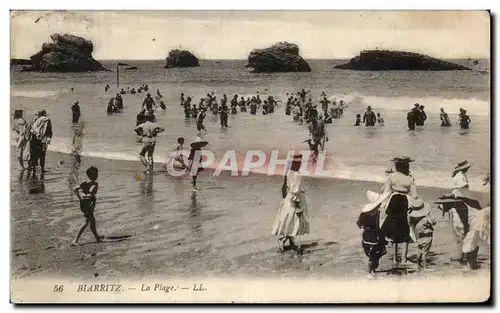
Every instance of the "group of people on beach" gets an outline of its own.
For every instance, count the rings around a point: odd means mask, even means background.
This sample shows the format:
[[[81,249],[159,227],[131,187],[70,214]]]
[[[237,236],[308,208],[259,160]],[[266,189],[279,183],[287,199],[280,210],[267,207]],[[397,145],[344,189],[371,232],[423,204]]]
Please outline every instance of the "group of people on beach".
[[[407,264],[408,243],[417,243],[419,251],[417,258],[418,267],[423,269],[428,266],[428,256],[432,243],[435,220],[431,215],[430,206],[418,196],[415,181],[410,172],[411,159],[407,157],[393,158],[394,170],[387,170],[387,180],[380,193],[367,191],[369,203],[362,208],[357,224],[362,230],[362,248],[368,259],[368,274],[373,277],[383,256],[387,254],[387,245],[391,242],[393,249],[393,263],[396,268]],[[196,118],[198,135],[190,147],[188,159],[182,153],[185,141],[183,137],[179,137],[173,149],[176,153],[170,161],[172,166],[191,171],[193,191],[197,190],[197,176],[202,170],[202,159],[198,152],[209,143],[201,138],[201,133],[207,131],[203,123],[208,111],[219,115],[221,128],[228,127],[228,115],[247,112],[255,115],[260,108],[263,115],[273,114],[279,101],[270,96],[262,102],[259,93],[246,99],[235,94],[229,102],[225,93],[218,102],[213,91],[201,99],[198,106],[191,104],[192,98],[181,93],[180,105],[184,107],[185,118]],[[441,210],[448,213],[463,254],[455,260],[467,265],[469,269],[476,269],[479,239],[489,241],[489,206],[484,208],[470,195],[467,174],[470,164],[466,161],[457,165],[452,173],[453,188],[451,193],[436,200]],[[281,250],[296,248],[294,237],[310,233],[310,228],[307,199],[299,170],[302,165],[302,155],[294,155],[289,170],[284,176],[282,187],[282,200],[271,233],[276,236]],[[307,142],[315,160],[319,152],[319,146],[323,149],[328,136],[325,124],[331,123],[332,118],[341,118],[347,105],[341,100],[339,105],[328,100],[326,94],[322,92],[320,103],[324,114],[320,114],[310,98],[305,100],[310,91],[302,90],[296,93],[287,94],[285,115],[292,115],[294,121],[308,124],[309,136]],[[43,175],[45,171],[45,156],[52,137],[52,126],[50,118],[45,110],[39,111],[31,121],[25,121],[22,110],[14,110],[14,129],[17,135],[17,156],[22,169],[28,162],[28,169],[34,172],[39,164]],[[155,99],[148,93],[142,103],[134,130],[142,146],[138,156],[148,174],[153,173],[154,155],[157,135],[166,130],[156,122],[155,109],[165,109],[162,95],[158,89]],[[80,208],[86,219],[71,244],[76,246],[84,230],[89,226],[97,242],[103,238],[97,231],[94,213],[98,188],[98,168],[90,167],[86,172],[89,179],[73,190],[80,202]],[[427,117],[423,107],[417,104],[408,115],[408,127],[423,126]],[[368,106],[363,118],[365,126],[384,125],[384,120]],[[123,112],[122,94],[133,93],[121,91],[108,104],[107,113]],[[78,123],[82,113],[77,100],[71,107],[72,123]],[[465,110],[460,109],[459,125],[467,129],[470,122]],[[443,128],[451,126],[448,116],[441,107],[441,119]],[[358,113],[356,127],[361,123],[361,117]],[[144,85],[138,89],[148,91],[148,86]]]
[[[24,117],[24,111],[20,109],[14,111],[14,125],[13,129],[16,135],[15,142],[16,140],[17,158],[22,170],[28,169],[27,170],[35,175],[37,166],[40,166],[42,177],[46,171],[45,168],[45,163],[46,153],[51,141],[53,135],[52,128],[52,123],[50,118],[45,110],[41,110],[35,114],[34,118],[28,121]]]
[[[380,193],[369,191],[365,194],[370,202],[363,206],[357,220],[357,226],[362,229],[361,245],[368,260],[367,272],[369,278],[375,277],[381,258],[387,254],[387,245],[392,244],[393,251],[392,255],[393,269],[401,268],[406,269],[408,264],[408,245],[415,242],[419,250],[416,261],[419,270],[426,270],[429,264],[428,257],[432,245],[434,229],[437,222],[431,214],[432,208],[418,195],[415,181],[410,171],[410,163],[415,161],[408,157],[394,157],[394,168],[386,171],[387,179]],[[455,236],[460,255],[451,255],[450,260],[465,265],[468,271],[478,269],[477,258],[480,241],[490,245],[490,203],[483,207],[469,191],[467,172],[471,165],[468,161],[463,161],[453,168],[451,193],[443,195],[434,201],[443,214],[447,213]],[[282,201],[278,209],[271,233],[276,236],[280,250],[284,251],[292,249],[300,252],[300,248],[295,243],[295,236],[310,234],[310,226],[307,201],[302,183],[302,177],[299,172],[302,165],[302,155],[296,153],[293,157],[289,170],[284,176],[282,188]],[[489,175],[485,180],[484,184],[489,184]]]

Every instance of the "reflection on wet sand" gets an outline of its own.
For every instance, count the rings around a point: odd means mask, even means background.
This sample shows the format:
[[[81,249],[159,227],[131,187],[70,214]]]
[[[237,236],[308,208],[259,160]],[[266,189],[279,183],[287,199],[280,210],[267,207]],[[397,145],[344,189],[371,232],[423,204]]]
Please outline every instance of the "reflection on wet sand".
[[[188,222],[190,226],[194,236],[197,238],[201,238],[203,236],[203,232],[202,227],[200,215],[201,211],[201,206],[198,202],[197,200],[197,196],[196,192],[192,192],[191,197],[191,201],[189,209]]]
[[[73,190],[79,181],[79,172],[81,164],[81,152],[83,147],[84,127],[83,121],[75,125],[72,125],[72,139],[71,166],[68,178],[68,189]]]

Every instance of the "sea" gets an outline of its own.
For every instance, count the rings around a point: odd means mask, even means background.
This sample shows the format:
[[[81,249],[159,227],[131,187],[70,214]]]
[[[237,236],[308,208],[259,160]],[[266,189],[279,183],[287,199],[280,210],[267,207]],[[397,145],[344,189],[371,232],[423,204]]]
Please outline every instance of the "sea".
[[[49,150],[64,153],[72,153],[75,149],[75,134],[80,131],[80,153],[84,156],[114,160],[137,160],[140,148],[133,130],[145,94],[123,95],[125,112],[109,115],[105,111],[109,99],[121,89],[136,88],[147,83],[153,96],[160,89],[168,109],[156,112],[158,123],[167,130],[159,135],[155,151],[156,161],[166,159],[178,137],[185,137],[188,143],[197,136],[195,119],[185,119],[179,98],[181,93],[192,97],[195,104],[207,93],[215,92],[219,100],[224,93],[230,99],[235,94],[246,97],[259,93],[263,99],[269,95],[286,103],[287,93],[294,93],[302,89],[311,90],[310,97],[318,103],[321,92],[325,92],[331,100],[344,101],[348,106],[342,118],[334,120],[328,127],[329,140],[325,146],[327,176],[349,180],[382,182],[394,156],[405,155],[414,159],[411,170],[418,186],[449,188],[453,167],[460,161],[467,160],[473,164],[469,172],[470,185],[473,190],[482,190],[482,179],[490,170],[491,135],[490,122],[490,87],[489,60],[479,60],[473,71],[354,71],[333,69],[348,60],[308,60],[313,71],[306,73],[251,73],[245,66],[246,60],[200,60],[200,67],[164,69],[165,60],[107,60],[100,63],[113,71],[88,73],[50,73],[20,72],[18,68],[11,68],[11,111],[24,108],[26,117],[31,118],[38,110],[45,109],[52,119],[54,135]],[[273,115],[241,113],[229,116],[229,129],[220,129],[218,117],[209,112],[205,121],[208,132],[202,137],[210,143],[206,148],[220,156],[229,150],[244,152],[249,150],[282,151],[308,149],[304,142],[308,137],[307,125],[294,124],[291,116],[284,115],[284,106],[279,106]],[[415,131],[407,131],[406,114],[416,102],[425,106],[428,118],[424,127]],[[363,114],[368,104],[385,119],[385,125],[373,127],[353,127],[356,114]],[[82,111],[82,123],[77,130],[71,123],[71,105],[78,100]],[[456,124],[460,107],[466,109],[472,121],[469,130],[464,131]],[[439,111],[441,107],[448,113],[453,124],[449,129],[440,127]],[[116,70],[118,62],[136,66],[138,70]],[[471,60],[453,60],[459,64],[472,65]],[[107,93],[103,88],[107,83],[112,87]]]

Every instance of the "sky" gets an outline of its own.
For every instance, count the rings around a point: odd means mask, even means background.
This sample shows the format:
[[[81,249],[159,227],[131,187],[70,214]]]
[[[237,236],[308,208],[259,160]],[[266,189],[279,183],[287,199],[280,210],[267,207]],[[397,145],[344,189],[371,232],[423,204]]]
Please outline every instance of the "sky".
[[[428,54],[434,57],[450,59],[459,58],[490,58],[490,16],[484,11],[11,11],[11,57],[26,58],[38,52],[44,42],[50,42],[49,36],[54,33],[69,33],[89,39],[94,43],[94,58],[99,60],[114,59],[164,59],[172,48],[188,49],[201,59],[246,59],[253,48],[264,48],[278,41],[287,41],[297,44],[300,49],[300,55],[306,59],[342,59],[354,57],[363,49],[394,49]]]

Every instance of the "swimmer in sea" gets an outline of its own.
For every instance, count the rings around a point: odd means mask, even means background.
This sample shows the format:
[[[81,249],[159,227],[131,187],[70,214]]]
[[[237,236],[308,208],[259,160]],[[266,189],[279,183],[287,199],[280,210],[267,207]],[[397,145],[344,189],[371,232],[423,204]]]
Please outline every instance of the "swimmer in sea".
[[[384,119],[382,118],[380,113],[378,111],[377,116],[377,121],[379,125],[380,126],[384,126]]]
[[[356,114],[356,120],[354,126],[360,126],[361,120],[361,114]]]
[[[93,166],[88,168],[86,172],[89,181],[84,182],[78,187],[73,190],[74,194],[77,196],[80,201],[80,209],[84,215],[85,219],[84,223],[79,230],[74,240],[72,241],[71,246],[75,246],[79,244],[78,242],[81,236],[85,230],[89,225],[97,243],[101,242],[103,237],[98,235],[94,213],[96,202],[96,194],[98,190],[98,185],[97,181],[98,175],[98,169]]]

